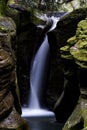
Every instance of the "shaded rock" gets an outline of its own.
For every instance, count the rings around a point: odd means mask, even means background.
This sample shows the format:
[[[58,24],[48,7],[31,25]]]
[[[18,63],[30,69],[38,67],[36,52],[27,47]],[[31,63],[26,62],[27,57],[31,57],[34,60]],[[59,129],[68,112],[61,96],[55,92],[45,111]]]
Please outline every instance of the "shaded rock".
[[[15,57],[14,53],[12,49],[12,45],[13,43],[12,39],[15,37],[16,33],[16,26],[14,22],[11,18],[5,16],[6,7],[8,0],[1,0],[0,3],[0,8],[1,12],[0,17],[0,129],[4,130],[6,129],[11,130],[9,129],[20,130],[24,129],[28,130],[29,128],[26,122],[24,124],[24,121],[20,115],[21,113],[20,101],[19,97],[18,88],[16,82],[16,78],[17,78],[16,74],[16,70]],[[23,128],[22,127],[23,125]]]
[[[87,100],[85,99],[80,98],[77,105],[76,106],[70,117],[69,117],[62,130],[82,130],[80,129],[85,130],[86,130],[87,126],[87,115],[86,117],[87,113],[86,115],[87,111],[87,105],[86,107]]]
[[[38,34],[36,26],[34,24],[30,23],[24,28],[26,29],[22,30],[23,29],[21,26],[21,31],[18,32],[17,37],[17,48],[16,52],[17,62],[17,69],[18,83],[20,91],[21,103],[23,105],[27,104],[29,92],[30,85],[29,80],[30,82],[30,70],[31,62],[33,55],[37,40],[36,33],[37,32]],[[23,96],[24,94],[24,98]]]
[[[78,123],[78,116],[76,112],[75,114],[75,110],[77,113],[77,107],[75,109],[70,117],[66,123],[63,129],[67,130],[65,129],[67,129],[71,130],[72,128],[77,129],[78,129],[77,126],[80,127],[81,122],[83,124],[85,124],[81,127],[84,128],[84,130],[87,125],[86,120],[87,120],[85,115],[86,115],[87,110],[86,105],[87,90],[86,86],[87,86],[86,78],[85,78],[87,74],[87,72],[86,67],[87,69],[86,61],[87,63],[86,54],[86,47],[87,43],[86,36],[86,31],[87,27],[86,29],[87,20],[86,19],[81,21],[78,24],[77,30],[76,31],[76,35],[74,36],[76,40],[74,40],[73,43],[75,44],[71,44],[72,42],[70,39],[72,39],[71,37],[69,40],[68,41],[71,46],[68,51],[70,51],[70,53],[72,56],[72,58],[74,58],[77,65],[79,66],[78,71],[78,77],[79,81],[78,83],[80,87],[81,97],[81,98],[78,103],[77,105],[78,106],[79,103],[80,119]],[[72,123],[75,121],[75,124]]]
[[[29,10],[23,6],[15,4],[10,4],[9,8],[7,10],[7,16],[9,16],[15,21],[17,28],[17,33],[16,40],[13,46],[13,48],[14,48],[17,61],[16,63],[17,67],[18,86],[19,86],[20,93],[21,105],[26,106],[28,104],[28,100],[30,85],[30,73],[31,61],[33,56],[35,52],[34,52],[38,45],[37,46],[38,39],[42,32],[42,29],[33,23],[33,21],[36,22],[32,19],[33,15],[31,18],[31,14],[30,10]],[[40,22],[39,18],[36,18],[36,21]],[[35,20],[35,15],[34,18]],[[37,22],[36,23],[37,25]]]
[[[59,48],[67,44],[67,39],[68,39],[73,36],[75,35],[77,27],[78,22],[82,20],[83,18],[84,20],[87,15],[86,11],[87,13],[87,8],[81,8],[79,9],[78,9],[68,14],[67,14],[62,18],[61,18],[57,24],[57,26],[55,30],[53,31],[56,33],[57,43],[58,41],[58,46]]]
[[[59,53],[58,54],[58,49],[57,38],[55,37],[56,35],[53,31],[48,33],[48,38],[50,46],[50,72],[48,85],[47,90],[47,101],[49,108],[53,110],[54,105],[59,97],[63,90],[64,75],[62,69],[62,64]]]
[[[86,54],[87,48],[86,49],[87,44],[86,33],[87,28],[86,26],[87,22],[87,18],[85,19],[80,21],[77,26],[76,35],[74,36],[74,40],[71,36],[71,38],[67,40],[68,43],[69,44],[61,48],[62,50],[62,58],[66,59],[70,62],[71,62],[68,58],[64,56],[65,54],[66,55],[65,53],[63,54],[63,50],[64,52],[67,50],[66,47],[67,46],[69,47],[68,52],[70,52],[69,55],[71,55],[72,59],[74,59],[74,63],[76,63],[78,74],[76,77],[78,78],[77,81],[79,86],[80,92],[80,98],[79,98],[76,106],[74,110],[66,122],[64,126],[63,130],[74,130],[72,129],[76,130],[81,129],[85,130],[87,127],[87,115],[86,117],[87,109],[87,105],[86,107],[87,99],[87,78],[86,80],[87,74],[87,67],[86,63],[87,61],[86,57],[87,53]],[[74,89],[74,86],[73,87]]]
[[[58,108],[59,104],[59,102],[58,101],[58,105],[56,101],[59,100],[60,95],[61,95],[64,88],[64,76],[63,65],[63,61],[61,60],[60,51],[60,47],[62,47],[67,44],[67,40],[71,37],[75,35],[77,27],[78,22],[85,18],[87,15],[87,8],[80,8],[82,9],[78,9],[68,14],[67,14],[60,19],[57,24],[57,26],[53,31],[48,33],[49,41],[51,52],[51,63],[50,70],[51,70],[49,81],[48,92],[47,92],[48,97],[48,101],[49,107],[50,105],[52,109],[56,102],[56,107],[54,109],[55,114],[58,121],[59,121],[61,117],[61,121],[59,122],[65,122],[71,113],[72,111],[72,107],[70,106],[68,106],[67,110],[66,108],[66,112],[62,114],[63,110],[65,107],[67,103],[66,102],[70,103],[70,101],[68,97],[65,103],[64,103],[62,107],[60,107],[61,109]],[[74,105],[73,110],[76,104],[76,99],[73,99],[73,107]],[[76,96],[78,99],[79,93],[79,92],[77,92]],[[72,95],[72,92],[69,91],[69,95]],[[69,114],[66,114],[65,120],[64,118],[64,114],[67,113]],[[68,92],[68,87],[67,89],[67,94]],[[73,87],[72,85],[71,89]],[[53,102],[52,100],[53,98]],[[75,95],[74,96],[75,98]],[[63,99],[63,96],[62,97]],[[69,110],[69,113],[68,112]]]
[[[0,33],[0,55],[1,53],[0,58],[0,129],[5,130],[5,129],[10,130],[10,129],[19,130],[23,129],[23,128],[27,130],[30,128],[28,127],[26,122],[24,122],[24,121],[21,117],[19,113],[21,113],[21,110],[19,100],[17,96],[16,90],[14,89],[18,89],[15,87],[17,87],[15,83],[16,77],[15,63],[14,58],[12,55],[13,51],[12,53],[10,49],[11,45],[11,43],[10,43],[9,38],[10,36],[8,37],[7,33],[2,33],[2,36]],[[14,104],[14,108],[13,110],[13,106]],[[15,113],[14,111],[15,108]]]

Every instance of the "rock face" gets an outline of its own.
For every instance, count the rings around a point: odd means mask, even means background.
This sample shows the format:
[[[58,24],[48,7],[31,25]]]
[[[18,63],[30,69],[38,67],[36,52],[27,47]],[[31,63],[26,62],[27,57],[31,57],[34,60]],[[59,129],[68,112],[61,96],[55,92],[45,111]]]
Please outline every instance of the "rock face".
[[[71,37],[68,41],[68,45],[65,46],[61,48],[63,54],[63,48],[65,53],[65,47],[68,46],[68,50],[69,54],[68,52],[69,56],[71,53],[71,56],[74,60],[77,66],[78,73],[77,77],[78,75],[78,82],[80,89],[80,97],[76,106],[74,110],[68,120],[65,124],[63,130],[71,130],[73,129],[78,130],[80,127],[80,129],[84,129],[85,130],[87,127],[87,105],[86,107],[87,99],[87,78],[86,80],[87,74],[87,57],[86,59],[87,51],[87,47],[86,49],[87,43],[87,33],[86,35],[87,27],[87,17],[86,19],[79,22],[77,27],[76,34],[74,37],[74,39],[72,38]]]
[[[12,26],[14,22],[10,19],[5,17],[0,17],[0,23],[3,23],[3,27],[0,27],[1,28],[0,35],[0,91],[0,115],[0,129],[7,129],[9,130],[10,128],[12,129],[19,130],[17,129],[21,130],[24,126],[26,130],[30,129],[27,127],[26,129],[27,124],[26,123],[21,117],[20,115],[21,111],[20,104],[17,93],[16,94],[16,89],[18,89],[16,85],[16,72],[15,63],[15,59],[11,46],[11,37],[13,37],[15,33],[15,29],[14,26]],[[11,30],[10,29],[9,27],[11,27]],[[15,113],[14,111],[15,108]],[[16,121],[15,119],[16,116]],[[11,33],[9,32],[11,31]],[[16,122],[16,126],[15,124]]]
[[[67,67],[66,70],[72,72],[71,80],[70,82],[68,82],[68,86],[67,84],[66,86],[65,77],[68,78],[67,76],[64,71],[64,64],[61,58],[60,53],[60,47],[62,47],[67,44],[67,40],[71,37],[75,35],[78,22],[85,18],[87,15],[87,8],[80,8],[82,9],[78,9],[68,14],[61,18],[57,24],[57,26],[53,31],[48,33],[49,41],[51,52],[51,67],[50,65],[51,71],[49,80],[49,84],[47,92],[48,102],[49,105],[52,109],[54,105],[54,110],[56,117],[57,121],[61,122],[65,122],[75,107],[77,103],[77,101],[79,97],[79,88],[77,87],[78,88],[74,95],[74,98],[72,95],[72,89],[74,94],[75,87],[73,91],[73,86],[77,86],[78,85],[77,80],[75,80],[76,82],[74,82],[75,77],[76,77],[74,74],[77,73],[76,66],[74,63],[72,68],[68,68],[67,66],[71,66],[71,65],[73,62],[71,64],[67,63],[66,66]],[[73,73],[73,68],[75,72],[76,73]],[[75,85],[72,85],[72,83],[74,83],[75,83]],[[71,97],[71,102],[69,97],[69,96]],[[62,94],[62,92],[63,88],[64,90]],[[70,80],[68,79],[66,81],[68,80],[68,81]],[[73,106],[72,104],[73,101]],[[57,100],[58,98],[58,102]]]
[[[5,16],[4,9],[5,8],[6,10],[6,6],[7,2],[8,1],[2,0],[0,2],[0,21],[0,129],[3,130],[12,130],[10,129],[18,130],[22,130],[24,128],[25,130],[29,130],[29,126],[27,124],[22,118],[20,115],[21,113],[21,109],[19,97],[18,88],[16,82],[17,77],[16,72],[16,68],[15,57],[14,53],[12,49],[13,40],[16,34],[16,26],[14,22],[11,18]]]
[[[56,117],[57,121],[61,122],[65,122],[75,107],[77,103],[79,96],[79,91],[77,79],[77,67],[75,63],[73,61],[69,62],[66,61],[66,62],[61,59],[60,50],[60,48],[64,46],[68,43],[67,39],[75,35],[76,30],[78,22],[83,19],[87,16],[87,8],[83,8],[76,10],[67,15],[60,19],[61,20],[57,23],[57,27],[53,31],[48,33],[49,42],[50,46],[51,55],[50,68],[50,74],[48,86],[47,91],[47,102],[50,109],[54,110]],[[14,12],[8,11],[7,15],[12,17],[14,20],[17,26],[17,35],[16,39],[17,45],[16,43],[14,47],[14,44],[12,45],[13,47],[16,51],[15,51],[17,59],[17,70],[18,82],[20,90],[21,102],[22,105],[27,105],[28,92],[30,83],[29,82],[29,76],[30,70],[31,60],[34,54],[41,42],[42,38],[41,38],[38,43],[38,37],[44,34],[41,28],[37,29],[36,25],[29,21],[30,17],[30,13],[23,8],[21,7],[14,6],[10,6],[9,10],[12,10]],[[67,79],[67,75],[65,72],[67,72],[69,70],[71,78],[69,80],[69,75]],[[67,86],[66,87],[65,78],[69,81]],[[64,68],[64,64],[67,64],[65,69],[68,70],[64,72]],[[75,37],[74,37],[70,39],[72,40],[71,41],[75,40]],[[72,91],[74,94],[74,96],[72,96]],[[67,66],[71,66],[69,69]],[[12,14],[10,13],[14,13],[14,15]],[[69,52],[64,52],[67,53]],[[74,74],[73,72],[74,69]],[[74,85],[74,90],[73,88]],[[83,103],[85,102],[84,100]],[[70,99],[71,97],[71,101]],[[73,101],[73,105],[72,103]]]
[[[36,53],[43,40],[45,35],[51,26],[52,22],[52,21],[49,20],[48,24],[46,21],[39,20],[39,17],[37,21],[37,17],[35,20],[35,15],[32,19],[31,16],[30,11],[23,7],[24,6],[16,5],[10,5],[10,9],[9,7],[7,11],[7,16],[10,16],[15,22],[17,26],[17,31],[16,42],[15,46],[13,43],[13,48],[16,54],[17,62],[17,70],[18,84],[20,92],[21,105],[23,106],[27,106],[28,105],[28,101],[30,89],[30,71],[32,59],[33,57]],[[42,28],[37,26],[37,22],[38,20],[38,24],[43,24],[41,25],[45,28],[43,30]]]
[[[17,28],[16,42],[13,44],[13,48],[15,52],[16,58],[17,74],[19,90],[20,90],[20,98],[21,102],[20,100],[22,106],[27,106],[28,102],[29,93],[30,85],[30,72],[31,62],[35,49],[37,45],[38,39],[42,32],[42,29],[38,27],[32,22],[31,17],[30,11],[28,10],[23,6],[13,4],[12,6],[10,3],[10,6],[7,11],[7,14],[5,15],[9,16],[15,21]]]
[[[83,19],[87,16],[87,8],[83,8],[76,10],[67,15],[60,19],[61,20],[57,23],[57,27],[53,31],[48,33],[49,42],[50,46],[51,55],[50,68],[50,74],[48,86],[47,91],[47,103],[49,108],[53,110],[54,110],[56,117],[57,121],[61,122],[65,122],[75,107],[77,103],[79,96],[79,88],[75,86],[78,86],[76,75],[77,71],[76,66],[76,64],[72,62],[72,63],[67,62],[66,67],[69,66],[73,65],[72,66],[70,69],[68,68],[66,68],[67,70],[69,69],[69,71],[72,72],[71,79],[69,83],[66,88],[65,81],[65,77],[67,77],[67,75],[65,75],[63,62],[60,55],[60,47],[62,47],[67,44],[67,39],[75,35],[76,30],[78,22]],[[9,10],[13,10],[14,16],[10,13],[8,13],[8,16],[11,16],[14,20],[17,26],[17,35],[16,40],[17,38],[17,42],[16,46],[12,47],[16,50],[17,64],[17,70],[18,82],[20,90],[21,102],[22,105],[27,105],[27,102],[30,82],[29,84],[29,77],[31,61],[34,54],[41,42],[42,38],[41,39],[38,39],[38,37],[44,34],[41,28],[37,29],[36,25],[29,21],[30,17],[30,13],[23,8],[21,7],[17,7],[11,6],[12,8],[13,9],[9,8]],[[73,89],[74,96],[72,96],[72,91]],[[71,101],[69,97],[69,95],[71,97]],[[73,68],[74,70],[75,73],[73,73]],[[74,91],[73,88],[73,84],[74,86]],[[74,39],[74,38],[75,37],[71,38]],[[72,103],[73,101],[73,105]]]
[[[72,42],[74,43],[70,49],[70,53],[75,59],[76,64],[78,64],[81,68],[85,68],[86,70],[87,66],[87,55],[86,51],[87,51],[86,49],[87,45],[87,33],[86,35],[87,29],[87,19],[80,21],[78,25],[77,31],[76,32],[76,36],[73,37],[75,37],[75,41]],[[67,42],[71,43],[70,40]]]
[[[15,109],[14,107],[11,112],[9,112],[11,113],[7,115],[4,119],[0,121],[0,129],[3,130],[29,130],[29,126],[27,125],[26,121],[22,119],[20,115],[19,115]]]

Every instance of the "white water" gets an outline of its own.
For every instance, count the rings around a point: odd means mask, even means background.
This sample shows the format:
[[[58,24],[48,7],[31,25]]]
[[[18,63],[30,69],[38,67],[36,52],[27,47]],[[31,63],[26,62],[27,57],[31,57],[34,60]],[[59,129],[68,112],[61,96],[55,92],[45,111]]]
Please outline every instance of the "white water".
[[[30,97],[29,108],[34,109],[40,109],[41,107],[39,99],[41,98],[41,93],[42,95],[41,91],[45,89],[42,88],[46,86],[44,86],[46,73],[47,69],[46,69],[48,66],[48,62],[46,61],[49,61],[49,46],[47,36],[45,36],[45,38],[42,44],[36,54],[33,60],[33,64],[31,69],[30,80],[31,90]]]
[[[30,81],[31,90],[29,100],[29,104],[28,108],[23,108],[22,111],[22,116],[25,117],[31,117],[35,116],[33,117],[40,116],[54,116],[54,113],[53,112],[43,108],[41,102],[42,104],[43,98],[44,100],[43,93],[44,93],[47,73],[47,69],[49,64],[49,59],[50,51],[49,49],[48,38],[46,34],[43,42],[37,52],[34,58],[33,57],[32,67],[31,65]],[[56,26],[56,22],[57,23],[59,19],[57,18],[54,19],[54,17],[51,17],[52,21],[53,19],[53,24],[50,30],[49,31],[53,30]],[[42,100],[42,101],[40,100],[41,98]]]

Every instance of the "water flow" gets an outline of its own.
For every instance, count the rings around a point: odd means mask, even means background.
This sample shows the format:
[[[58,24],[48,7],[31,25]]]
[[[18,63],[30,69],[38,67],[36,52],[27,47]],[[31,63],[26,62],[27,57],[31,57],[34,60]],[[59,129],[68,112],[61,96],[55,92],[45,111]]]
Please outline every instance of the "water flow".
[[[49,49],[48,38],[46,34],[43,42],[39,48],[36,54],[33,59],[33,61],[31,65],[30,80],[30,84],[31,90],[29,100],[29,105],[27,109],[24,108],[22,111],[22,116],[30,116],[28,117],[37,116],[46,116],[44,115],[48,116],[46,115],[54,116],[54,113],[46,109],[43,109],[44,99],[45,98],[43,94],[44,94],[46,88],[47,74],[48,76],[47,72],[48,74],[47,70],[49,63],[50,51]],[[53,19],[53,24],[50,30],[49,31],[53,30],[56,26],[56,22],[57,23],[59,19],[57,18],[51,17],[52,21]]]
[[[33,63],[31,68],[30,81],[31,88],[30,97],[29,104],[29,108],[34,109],[41,109],[40,98],[41,100],[45,87],[45,85],[47,77],[47,70],[49,62],[49,48],[48,39],[46,35],[42,44],[36,54],[33,60]]]

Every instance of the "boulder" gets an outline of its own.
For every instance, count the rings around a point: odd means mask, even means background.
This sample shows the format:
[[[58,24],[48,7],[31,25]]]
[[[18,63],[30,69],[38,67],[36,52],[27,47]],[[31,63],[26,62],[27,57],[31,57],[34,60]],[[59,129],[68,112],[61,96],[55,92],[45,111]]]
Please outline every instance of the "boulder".
[[[86,18],[87,14],[87,8],[80,8],[76,10],[75,10],[72,12],[67,14],[61,18],[60,19],[57,24],[56,28],[52,31],[48,33],[49,43],[51,52],[51,56],[50,73],[49,82],[48,86],[47,95],[48,106],[52,109],[54,110],[57,120],[57,121],[64,122],[65,122],[73,110],[76,104],[75,98],[74,97],[73,103],[73,107],[69,106],[67,106],[66,111],[63,113],[62,113],[64,108],[66,105],[69,99],[66,98],[66,102],[64,101],[63,106],[59,108],[59,99],[60,97],[63,98],[63,92],[65,82],[64,79],[63,62],[61,58],[60,48],[66,45],[67,45],[67,41],[69,38],[74,36],[76,32],[78,22]],[[76,96],[78,100],[79,93],[79,91],[77,96],[76,94]],[[72,93],[72,91],[70,95],[70,91],[69,94],[70,96]],[[67,88],[67,92],[68,94],[68,90]],[[70,102],[69,100],[69,102],[68,105]],[[66,51],[65,53],[67,53]]]

